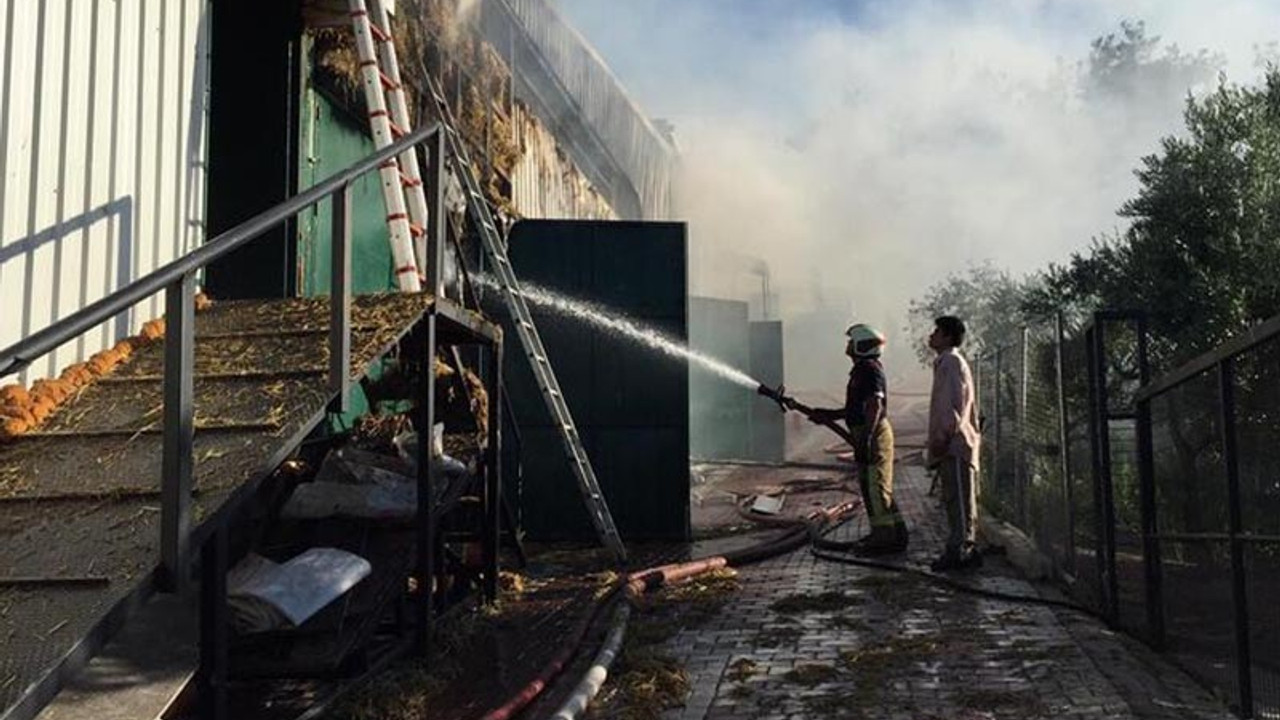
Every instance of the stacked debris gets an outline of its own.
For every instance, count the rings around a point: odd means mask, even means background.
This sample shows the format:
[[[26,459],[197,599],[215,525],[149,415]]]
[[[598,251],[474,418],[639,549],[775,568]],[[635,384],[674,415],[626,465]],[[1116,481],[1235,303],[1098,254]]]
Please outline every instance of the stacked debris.
[[[75,363],[65,368],[57,378],[34,380],[29,389],[15,383],[0,387],[0,443],[37,430],[66,402],[101,377],[111,374],[138,350],[165,337],[164,319],[155,319],[143,324],[139,334],[122,340],[115,345],[92,356],[88,361]],[[199,293],[196,297],[196,310],[204,310],[213,303],[205,294]]]
[[[392,21],[392,32],[398,55],[410,113],[415,125],[434,115],[428,98],[424,97],[428,74],[438,78],[458,122],[458,127],[479,166],[474,169],[486,191],[489,201],[509,215],[513,215],[510,177],[520,156],[512,119],[511,71],[499,56],[460,15],[452,0],[409,0],[399,3]],[[335,13],[327,0],[310,0],[304,10],[311,47],[312,67],[311,78],[316,87],[360,118],[367,115],[354,36],[344,14]]]

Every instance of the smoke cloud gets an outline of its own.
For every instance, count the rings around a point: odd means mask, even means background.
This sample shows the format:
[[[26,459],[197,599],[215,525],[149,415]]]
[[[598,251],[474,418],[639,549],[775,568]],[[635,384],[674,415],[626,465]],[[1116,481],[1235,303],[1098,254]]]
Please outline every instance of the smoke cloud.
[[[987,259],[1015,272],[1032,272],[1122,225],[1115,211],[1138,187],[1132,173],[1142,155],[1155,151],[1161,136],[1179,132],[1186,93],[1206,91],[1217,81],[1211,71],[1189,80],[1188,73],[1149,73],[1138,83],[1100,88],[1087,66],[1092,39],[1121,31],[1121,21],[1143,21],[1147,36],[1161,38],[1150,59],[1158,62],[1175,45],[1185,58],[1205,49],[1231,82],[1249,82],[1258,76],[1258,55],[1275,54],[1271,32],[1280,25],[1280,5],[1266,0],[990,0],[904,0],[773,2],[762,0],[560,0],[561,9],[598,48],[646,113],[672,121],[683,158],[677,212],[691,224],[691,293],[752,300],[760,294],[759,259],[768,264],[778,313],[787,325],[788,383],[802,387],[837,386],[848,365],[841,356],[844,324],[855,318],[883,326],[891,336],[889,363],[901,376],[915,367],[913,345],[923,339],[902,337],[908,300],[950,273]]]

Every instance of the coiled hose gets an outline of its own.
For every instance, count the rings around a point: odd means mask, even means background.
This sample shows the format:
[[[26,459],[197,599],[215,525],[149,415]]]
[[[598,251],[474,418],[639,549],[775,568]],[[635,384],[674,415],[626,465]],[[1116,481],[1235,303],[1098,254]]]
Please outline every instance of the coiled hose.
[[[581,712],[600,689],[621,644],[630,613],[629,604],[647,592],[725,567],[737,567],[785,554],[807,545],[816,534],[831,529],[847,520],[856,508],[856,503],[846,502],[816,511],[801,519],[777,519],[773,524],[786,526],[787,530],[779,536],[748,547],[686,562],[669,564],[632,573],[612,588],[574,628],[567,643],[533,680],[500,706],[484,715],[481,720],[509,720],[529,705],[570,662],[580,649],[588,630],[607,606],[618,600],[624,604],[614,613],[608,638],[568,699],[552,716],[560,720],[572,720]]]

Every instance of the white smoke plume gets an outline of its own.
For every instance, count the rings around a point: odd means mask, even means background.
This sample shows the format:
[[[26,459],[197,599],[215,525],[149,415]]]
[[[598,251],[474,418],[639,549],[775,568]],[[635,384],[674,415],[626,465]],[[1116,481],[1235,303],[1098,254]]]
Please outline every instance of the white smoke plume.
[[[913,339],[902,337],[907,301],[949,273],[987,259],[1021,274],[1044,266],[1123,224],[1114,212],[1138,187],[1132,173],[1142,155],[1156,150],[1160,136],[1178,132],[1186,94],[1210,89],[1216,80],[1211,72],[1193,87],[1152,73],[1142,84],[1102,94],[1084,82],[1092,39],[1121,31],[1121,21],[1144,21],[1147,37],[1162,38],[1150,59],[1158,62],[1175,44],[1184,58],[1205,49],[1232,82],[1255,79],[1259,54],[1273,53],[1280,4],[1270,0],[908,0],[769,2],[762,0],[559,0],[563,11],[599,49],[643,109],[674,124],[682,155],[679,212],[691,225],[691,293],[750,299],[760,280],[744,257],[766,261],[784,322],[805,333],[788,333],[788,382],[803,387],[840,383],[843,323],[854,318],[882,325],[891,335],[890,366],[914,366]]]

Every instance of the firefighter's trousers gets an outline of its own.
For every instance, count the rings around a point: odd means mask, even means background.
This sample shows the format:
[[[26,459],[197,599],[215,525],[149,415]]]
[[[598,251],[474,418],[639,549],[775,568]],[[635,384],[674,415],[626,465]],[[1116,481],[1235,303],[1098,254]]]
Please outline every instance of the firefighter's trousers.
[[[880,535],[887,529],[897,533],[905,533],[905,524],[894,500],[893,491],[894,447],[894,436],[892,427],[888,420],[883,420],[877,425],[867,448],[865,426],[852,427],[852,434],[856,442],[855,453],[859,486],[873,534]]]

